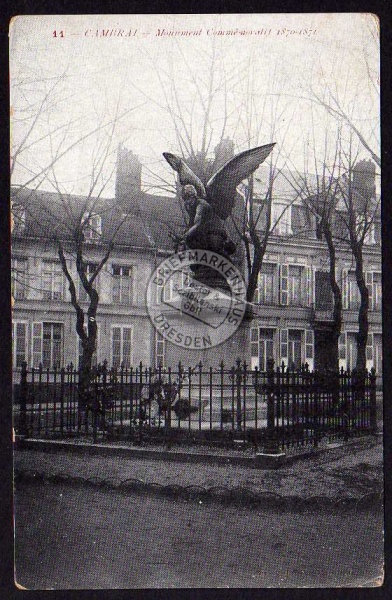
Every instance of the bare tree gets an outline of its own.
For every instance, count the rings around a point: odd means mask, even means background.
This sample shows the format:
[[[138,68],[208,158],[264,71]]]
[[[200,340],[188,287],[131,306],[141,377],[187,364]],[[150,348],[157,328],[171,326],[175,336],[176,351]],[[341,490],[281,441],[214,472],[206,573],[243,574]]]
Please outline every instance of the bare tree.
[[[77,135],[74,128],[76,120],[60,125],[51,123],[51,111],[47,108],[56,104],[53,94],[60,80],[56,78],[49,86],[36,108],[32,107],[24,125],[25,131],[13,148],[13,166],[25,159],[23,183],[13,187],[12,204],[16,216],[22,214],[34,224],[34,228],[54,243],[68,285],[70,300],[76,315],[76,331],[81,342],[82,350],[80,369],[80,379],[81,389],[85,388],[89,381],[93,355],[96,349],[97,335],[96,317],[99,304],[99,295],[95,284],[100,273],[105,266],[115,245],[118,233],[131,216],[124,206],[117,206],[115,201],[106,199],[108,185],[113,179],[116,163],[120,123],[122,128],[122,139],[127,140],[127,128],[124,133],[124,118],[139,107],[121,111],[119,102],[110,118],[98,115],[92,127]],[[63,182],[61,175],[62,162],[75,160],[73,151],[90,152],[90,172],[82,175],[88,180],[87,189],[83,196],[76,196],[68,190],[74,182]],[[31,149],[43,142],[48,148],[43,162],[28,160]],[[53,202],[41,207],[36,198],[45,193],[41,188],[43,183],[55,192]],[[83,307],[79,297],[82,288],[88,301],[87,312]],[[89,257],[91,245],[94,241],[94,265]],[[76,264],[76,273],[71,267]],[[85,146],[91,140],[93,144]],[[106,226],[103,232],[102,223]]]
[[[318,239],[325,241],[327,247],[329,268],[329,281],[333,299],[333,317],[330,344],[331,354],[331,363],[337,373],[339,366],[338,347],[342,324],[342,291],[338,282],[336,261],[337,248],[340,241],[336,236],[335,225],[336,208],[340,197],[339,179],[341,175],[341,166],[339,162],[339,152],[336,137],[328,130],[324,130],[324,141],[323,146],[319,145],[321,154],[318,154],[314,137],[315,131],[315,124],[313,119],[313,137],[305,143],[303,172],[301,172],[291,163],[290,176],[284,175],[287,181],[293,188],[304,206],[315,219],[316,223],[316,235]],[[336,136],[340,140],[341,126],[336,128]]]
[[[351,70],[343,65],[335,65],[342,70],[342,77],[335,77],[331,79],[326,72],[328,68],[320,59],[316,72],[321,76],[317,89],[311,78],[308,84],[308,91],[310,100],[324,109],[333,119],[348,128],[377,166],[381,168],[381,157],[379,149],[380,141],[379,103],[380,99],[379,44],[379,24],[377,18],[373,15],[368,14],[362,16],[362,23],[358,31],[360,38],[357,43],[347,47],[347,53],[350,57]],[[351,80],[357,71],[363,74],[359,83]]]
[[[236,130],[245,141],[248,148],[258,145],[267,139],[276,142],[267,167],[261,167],[264,178],[257,172],[251,176],[242,188],[244,203],[243,209],[232,217],[235,228],[244,245],[247,276],[247,301],[251,303],[254,299],[265,254],[270,237],[280,230],[280,225],[286,218],[292,204],[299,198],[295,190],[290,198],[285,198],[280,211],[276,210],[276,203],[283,200],[276,191],[276,183],[287,164],[287,155],[291,154],[288,146],[288,134],[294,118],[293,104],[279,94],[267,93],[260,93],[257,86],[258,78],[253,53],[250,53],[244,74],[243,93],[240,97],[241,101],[238,111],[238,119]],[[280,85],[277,75],[281,65],[275,62],[271,66],[266,80],[264,84],[270,92],[278,90]]]
[[[308,174],[301,174],[292,169],[291,183],[296,190],[302,201],[315,216],[317,220],[318,237],[325,240],[328,249],[329,263],[329,277],[334,300],[332,338],[336,363],[338,363],[338,343],[342,322],[342,291],[338,283],[336,273],[336,253],[339,246],[350,249],[355,263],[355,277],[360,297],[358,316],[357,351],[356,369],[363,372],[366,367],[366,349],[369,325],[368,321],[369,301],[369,293],[366,283],[363,252],[367,242],[375,239],[375,222],[379,215],[380,203],[376,196],[375,179],[375,164],[367,160],[361,160],[361,144],[352,128],[338,124],[335,132],[325,132],[323,156],[312,156],[313,174],[309,175],[309,162],[305,164],[304,170]],[[316,148],[314,143],[306,146]],[[343,285],[347,286],[348,281],[344,281]]]
[[[368,316],[369,306],[369,291],[367,286],[364,265],[364,247],[375,236],[375,220],[379,216],[380,202],[377,197],[374,183],[375,175],[375,165],[369,161],[359,160],[358,144],[354,141],[354,133],[350,131],[348,144],[339,144],[339,161],[344,167],[344,174],[339,178],[338,185],[340,200],[336,208],[336,219],[343,227],[343,235],[351,250],[355,264],[355,275],[360,297],[358,316],[357,349],[357,358],[356,367],[358,371],[363,372],[366,368],[366,352],[369,324]]]

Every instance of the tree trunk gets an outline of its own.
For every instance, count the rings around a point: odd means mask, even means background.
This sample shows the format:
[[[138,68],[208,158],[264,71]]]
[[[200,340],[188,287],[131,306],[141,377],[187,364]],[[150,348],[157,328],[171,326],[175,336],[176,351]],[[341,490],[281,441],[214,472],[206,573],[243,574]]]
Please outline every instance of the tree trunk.
[[[329,255],[329,279],[332,290],[334,303],[333,310],[333,328],[331,336],[331,342],[333,347],[332,352],[334,370],[339,371],[339,356],[338,352],[339,338],[341,333],[342,319],[342,295],[341,290],[336,280],[336,256],[331,229],[329,223],[325,222],[323,226],[323,232],[327,243]]]
[[[261,270],[263,262],[265,252],[266,248],[266,244],[264,243],[258,245],[254,245],[254,255],[252,267],[249,279],[247,288],[246,297],[247,302],[252,303],[253,301],[255,292],[258,286],[258,282],[259,274]]]
[[[360,296],[360,305],[358,315],[357,351],[357,358],[356,367],[357,371],[364,371],[366,368],[366,350],[368,335],[369,324],[368,321],[369,299],[369,293],[365,281],[363,269],[363,263],[362,248],[360,244],[356,244],[353,248],[353,252],[356,264],[355,273]]]

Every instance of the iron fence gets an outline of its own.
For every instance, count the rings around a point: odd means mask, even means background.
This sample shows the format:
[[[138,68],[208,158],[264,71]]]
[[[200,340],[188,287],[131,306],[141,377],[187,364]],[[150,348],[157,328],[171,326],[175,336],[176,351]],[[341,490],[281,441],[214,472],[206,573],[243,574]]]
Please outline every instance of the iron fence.
[[[128,440],[137,443],[153,441],[234,445],[238,447],[253,447],[269,452],[301,445],[317,446],[323,438],[351,437],[377,432],[376,377],[374,371],[361,373],[346,371],[323,373],[309,370],[307,364],[297,371],[288,369],[283,363],[277,368],[270,359],[266,372],[250,368],[241,361],[229,368],[222,364],[218,368],[204,367],[201,363],[193,367],[185,367],[180,363],[173,369],[154,369],[141,364],[137,367],[109,369],[106,362],[92,370],[88,384],[81,385],[79,373],[72,364],[63,369],[30,369],[23,363],[19,382],[14,385],[14,418],[16,433],[26,437],[91,437],[93,441],[108,440]]]

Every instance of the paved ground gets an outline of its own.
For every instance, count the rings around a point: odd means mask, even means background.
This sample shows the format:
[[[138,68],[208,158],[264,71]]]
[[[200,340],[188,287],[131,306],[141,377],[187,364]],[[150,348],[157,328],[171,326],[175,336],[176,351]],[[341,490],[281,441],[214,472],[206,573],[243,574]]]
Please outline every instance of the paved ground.
[[[276,494],[285,498],[307,498],[320,496],[335,500],[347,498],[360,498],[368,494],[381,492],[383,485],[382,450],[382,438],[369,438],[292,463],[275,470],[262,470],[229,464],[223,465],[196,463],[192,464],[122,456],[99,456],[57,452],[50,452],[22,450],[15,453],[15,472],[37,472],[43,474],[77,477],[91,481],[98,480],[110,481],[114,485],[129,479],[151,484],[158,484],[162,486],[197,486],[209,490],[220,488],[228,490],[245,488],[256,494]]]
[[[264,510],[223,506],[196,501],[173,500],[129,494],[82,485],[22,483],[17,484],[15,502],[16,528],[16,581],[28,589],[138,588],[235,587],[373,587],[381,584],[382,566],[382,513],[378,510],[308,510],[300,512]]]

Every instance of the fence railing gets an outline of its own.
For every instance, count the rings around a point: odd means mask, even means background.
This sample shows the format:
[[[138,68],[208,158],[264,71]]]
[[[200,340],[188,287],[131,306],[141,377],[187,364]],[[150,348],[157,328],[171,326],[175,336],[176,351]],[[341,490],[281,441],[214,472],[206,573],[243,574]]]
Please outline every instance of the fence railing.
[[[94,440],[129,440],[135,443],[153,441],[219,444],[231,444],[243,447],[250,445],[270,453],[292,446],[309,445],[317,446],[323,438],[349,437],[377,432],[376,377],[374,371],[361,373],[346,371],[324,373],[315,371],[310,372],[306,365],[297,371],[287,369],[284,364],[276,368],[270,359],[266,371],[248,368],[247,364],[240,361],[229,368],[222,364],[216,368],[204,366],[200,363],[194,367],[184,367],[180,362],[174,369],[150,368],[141,364],[137,367],[109,369],[106,362],[92,370],[89,382],[82,385],[79,372],[71,365],[61,369],[29,369],[23,362],[19,383],[14,382],[15,429],[19,435],[29,437],[90,437]]]

